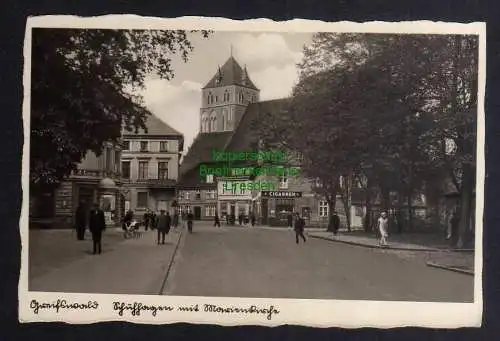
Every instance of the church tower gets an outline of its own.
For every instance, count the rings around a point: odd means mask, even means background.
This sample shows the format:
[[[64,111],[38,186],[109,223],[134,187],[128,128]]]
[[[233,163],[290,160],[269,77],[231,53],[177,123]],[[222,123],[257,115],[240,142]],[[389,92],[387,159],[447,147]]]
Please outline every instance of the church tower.
[[[254,85],[249,76],[246,67],[241,67],[232,55],[224,64],[221,68],[220,65],[211,80],[202,88],[202,100],[200,112],[200,133],[226,132],[234,130],[245,111],[248,104],[259,101],[260,90]]]

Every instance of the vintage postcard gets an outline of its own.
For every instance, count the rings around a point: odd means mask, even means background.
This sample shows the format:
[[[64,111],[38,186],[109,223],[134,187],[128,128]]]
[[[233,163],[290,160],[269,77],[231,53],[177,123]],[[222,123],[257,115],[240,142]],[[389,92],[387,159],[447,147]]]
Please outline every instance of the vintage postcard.
[[[113,15],[100,17],[48,16],[28,18],[24,50],[24,106],[23,200],[20,224],[22,259],[19,286],[19,318],[21,322],[61,321],[80,324],[119,320],[145,324],[194,323],[200,324],[276,326],[286,324],[344,328],[418,326],[442,329],[482,325],[482,242],[484,195],[484,161],[485,23],[402,22],[332,23],[303,20],[276,22],[266,19],[239,21],[220,18],[189,17],[169,19]]]

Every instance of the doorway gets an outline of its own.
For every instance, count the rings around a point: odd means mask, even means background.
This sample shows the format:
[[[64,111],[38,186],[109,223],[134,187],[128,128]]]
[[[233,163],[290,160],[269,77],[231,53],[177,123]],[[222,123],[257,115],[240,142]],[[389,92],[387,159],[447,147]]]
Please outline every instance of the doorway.
[[[83,203],[86,213],[90,212],[91,207],[94,202],[94,188],[90,187],[79,187],[78,190],[78,201],[77,206],[81,203]]]
[[[201,218],[201,207],[199,206],[194,206],[194,219],[196,220],[200,220]]]

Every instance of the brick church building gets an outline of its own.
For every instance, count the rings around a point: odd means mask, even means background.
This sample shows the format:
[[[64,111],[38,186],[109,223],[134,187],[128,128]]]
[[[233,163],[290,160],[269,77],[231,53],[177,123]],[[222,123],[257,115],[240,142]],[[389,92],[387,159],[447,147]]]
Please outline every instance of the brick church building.
[[[286,216],[292,212],[298,212],[306,217],[308,226],[326,226],[329,208],[325,201],[318,197],[312,190],[313,183],[307,179],[299,177],[288,178],[275,176],[271,179],[267,176],[267,180],[276,182],[278,188],[277,192],[245,190],[228,193],[223,190],[223,183],[229,181],[243,182],[258,181],[258,178],[236,174],[225,174],[221,177],[207,176],[200,176],[200,167],[223,167],[228,165],[213,160],[213,151],[237,153],[258,151],[258,132],[254,127],[260,116],[285,109],[288,98],[260,102],[260,91],[252,81],[247,69],[239,64],[234,57],[230,57],[224,64],[216,70],[214,75],[202,89],[202,104],[200,109],[199,132],[181,163],[178,199],[181,210],[190,210],[198,220],[212,220],[217,211],[220,217],[229,214],[247,214],[254,212],[260,224],[281,226],[286,224]],[[234,162],[229,167],[258,167],[256,161]],[[343,210],[339,201],[336,210],[342,216]]]

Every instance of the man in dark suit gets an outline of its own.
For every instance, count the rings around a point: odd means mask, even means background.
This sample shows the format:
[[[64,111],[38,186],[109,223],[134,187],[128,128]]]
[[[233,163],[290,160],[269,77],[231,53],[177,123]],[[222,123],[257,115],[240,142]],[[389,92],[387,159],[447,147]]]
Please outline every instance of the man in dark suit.
[[[188,232],[191,233],[192,233],[193,229],[193,223],[194,217],[192,212],[190,210],[187,215],[187,220]]]
[[[102,232],[105,228],[105,224],[104,211],[100,210],[99,206],[96,202],[90,212],[89,221],[89,230],[91,231],[93,242],[93,254],[101,254],[101,246]]]
[[[334,211],[331,217],[330,217],[328,229],[329,231],[333,232],[333,235],[336,236],[340,227],[340,221],[339,216],[338,216],[336,211]]]
[[[165,210],[161,210],[160,215],[157,219],[158,238],[157,242],[159,246],[160,242],[160,238],[161,240],[161,244],[165,244],[165,238],[168,233],[169,233],[171,224],[171,218],[168,212],[165,216]]]
[[[289,228],[292,228],[293,226],[293,216],[291,212],[289,212],[287,216],[287,223]]]
[[[299,237],[303,239],[304,242],[306,242],[306,239],[304,235],[304,231],[305,223],[304,219],[300,217],[299,213],[296,213],[296,217],[295,224],[294,228],[296,237],[296,243],[299,244]]]

